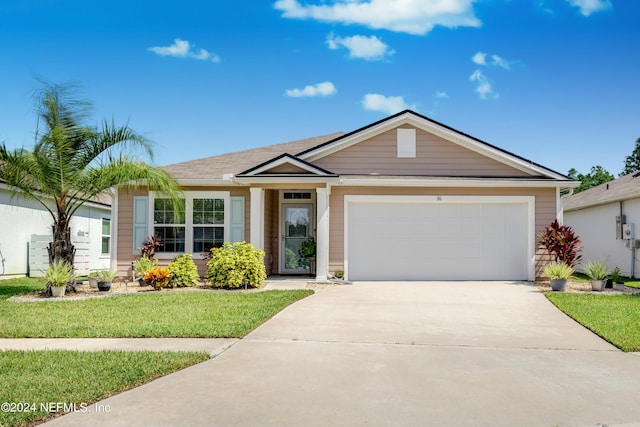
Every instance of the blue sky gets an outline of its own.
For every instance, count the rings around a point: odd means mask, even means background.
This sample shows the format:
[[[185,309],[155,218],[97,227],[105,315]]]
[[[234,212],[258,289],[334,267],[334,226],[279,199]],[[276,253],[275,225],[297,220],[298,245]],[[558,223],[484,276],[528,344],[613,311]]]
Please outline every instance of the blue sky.
[[[10,147],[32,147],[36,121],[31,94],[39,87],[34,77],[57,83],[72,81],[82,84],[82,94],[95,103],[93,124],[105,118],[129,125],[155,142],[155,163],[161,165],[244,149],[359,128],[407,107],[459,130],[566,174],[571,166],[584,173],[597,164],[617,175],[640,134],[640,2],[625,0],[359,0],[166,1],[2,0],[0,7],[0,139]]]

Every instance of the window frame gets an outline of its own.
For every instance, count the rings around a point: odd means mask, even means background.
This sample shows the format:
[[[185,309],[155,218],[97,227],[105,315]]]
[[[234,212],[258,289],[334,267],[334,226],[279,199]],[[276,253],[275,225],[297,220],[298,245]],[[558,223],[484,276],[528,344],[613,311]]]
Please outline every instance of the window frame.
[[[112,250],[112,230],[113,222],[110,216],[101,216],[100,219],[100,258],[110,258]],[[102,242],[105,237],[109,238],[108,239],[108,252],[104,253],[102,250]],[[105,220],[109,221],[109,234],[107,235],[103,234],[103,226]]]
[[[183,253],[191,253],[194,259],[202,259],[201,252],[193,253],[193,235],[194,227],[223,227],[224,233],[224,241],[229,241],[230,235],[230,207],[231,201],[230,192],[226,191],[184,191],[185,207],[185,252],[156,252],[157,259],[171,259]],[[224,219],[222,224],[193,224],[193,203],[194,199],[222,199],[224,202]],[[148,227],[148,234],[152,235],[156,226],[154,219],[154,202],[156,198],[167,198],[167,196],[159,192],[149,192]],[[158,224],[158,226],[176,226],[180,227],[184,224]]]

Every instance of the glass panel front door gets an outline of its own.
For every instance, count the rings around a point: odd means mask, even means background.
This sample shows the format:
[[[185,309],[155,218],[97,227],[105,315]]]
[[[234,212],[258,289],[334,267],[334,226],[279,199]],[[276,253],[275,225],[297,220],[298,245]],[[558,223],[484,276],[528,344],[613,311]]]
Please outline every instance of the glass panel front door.
[[[300,248],[301,244],[313,236],[312,219],[313,205],[309,204],[283,204],[283,241],[281,255],[282,273],[305,273],[309,271],[309,259],[300,255]]]

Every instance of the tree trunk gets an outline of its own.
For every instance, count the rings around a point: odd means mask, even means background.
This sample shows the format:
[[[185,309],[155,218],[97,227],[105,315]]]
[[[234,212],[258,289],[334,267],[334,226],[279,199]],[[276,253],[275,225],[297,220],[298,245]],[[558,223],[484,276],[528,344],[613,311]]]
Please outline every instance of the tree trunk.
[[[68,263],[72,266],[74,265],[75,249],[71,241],[71,231],[69,225],[69,219],[66,214],[59,213],[57,220],[55,220],[52,226],[53,236],[53,241],[49,243],[48,249],[49,261],[50,264],[58,260],[62,260]],[[72,283],[67,286],[67,292],[76,292],[75,286]],[[48,285],[44,295],[50,296],[51,291]]]

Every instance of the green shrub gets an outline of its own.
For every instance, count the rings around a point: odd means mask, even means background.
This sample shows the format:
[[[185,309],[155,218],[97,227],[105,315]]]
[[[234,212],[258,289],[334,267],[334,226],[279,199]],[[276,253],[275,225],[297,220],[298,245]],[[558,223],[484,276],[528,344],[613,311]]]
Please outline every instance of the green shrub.
[[[151,269],[158,265],[158,260],[149,258],[147,256],[143,256],[137,260],[133,262],[132,266],[136,273],[136,277],[142,277]]]
[[[153,267],[145,273],[143,279],[148,285],[152,286],[155,290],[159,290],[165,287],[169,284],[170,278],[170,270],[166,267]]]
[[[251,244],[243,242],[237,242],[233,244],[225,242],[222,248],[211,248],[211,258],[207,264],[207,270],[206,279],[212,283],[213,287],[222,288],[240,288],[245,286],[256,287],[261,286],[266,277],[266,273],[264,264],[262,260],[265,254],[263,250],[255,250]]]
[[[568,263],[555,261],[550,263],[545,266],[543,271],[544,275],[552,279],[561,279],[568,280],[574,272],[573,268],[566,264]]]
[[[117,271],[107,270],[100,270],[95,273],[95,276],[98,282],[111,282],[114,280],[117,275]]]
[[[70,264],[65,261],[61,260],[57,260],[51,263],[45,273],[44,277],[48,286],[59,287],[65,286],[71,282],[74,278],[74,273],[73,268]]]
[[[584,273],[592,280],[604,280],[608,273],[608,269],[605,263],[601,262],[588,261],[583,267]]]
[[[176,287],[188,287],[197,286],[200,281],[200,277],[198,273],[196,264],[192,259],[192,254],[186,253],[175,257],[170,264],[169,262],[168,268],[171,273],[172,282],[168,283],[170,287],[173,282]]]

